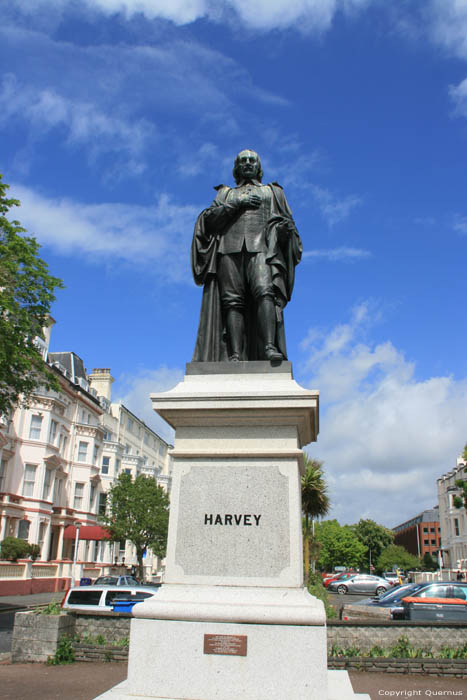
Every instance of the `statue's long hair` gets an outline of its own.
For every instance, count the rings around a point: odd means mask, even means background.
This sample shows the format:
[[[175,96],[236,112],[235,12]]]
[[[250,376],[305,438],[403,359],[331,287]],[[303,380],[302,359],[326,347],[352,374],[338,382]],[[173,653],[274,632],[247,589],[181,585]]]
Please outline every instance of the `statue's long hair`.
[[[238,168],[239,158],[241,154],[248,150],[253,153],[257,156],[259,169],[256,178],[259,182],[262,182],[263,172],[259,155],[252,149],[244,149],[236,156],[233,169],[233,176],[237,185],[240,180],[238,173]]]

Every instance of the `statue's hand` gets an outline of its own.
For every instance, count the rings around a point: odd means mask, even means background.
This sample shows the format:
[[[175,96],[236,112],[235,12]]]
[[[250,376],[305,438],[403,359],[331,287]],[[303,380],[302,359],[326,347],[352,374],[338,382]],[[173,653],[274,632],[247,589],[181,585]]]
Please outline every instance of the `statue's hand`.
[[[260,207],[261,203],[261,198],[256,194],[246,194],[242,199],[242,206],[245,208],[251,208],[256,209]]]

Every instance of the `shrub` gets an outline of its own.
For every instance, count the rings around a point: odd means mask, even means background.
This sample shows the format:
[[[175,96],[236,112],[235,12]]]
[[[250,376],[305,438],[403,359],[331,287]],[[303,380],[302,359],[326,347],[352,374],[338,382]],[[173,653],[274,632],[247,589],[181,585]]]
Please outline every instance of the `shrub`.
[[[54,656],[49,658],[47,662],[48,665],[62,665],[74,663],[75,655],[73,647],[72,639],[67,637],[63,637],[58,643],[56,652]]]
[[[36,544],[30,544],[29,547],[29,551],[28,553],[31,559],[34,561],[39,558],[41,552],[41,548],[40,545]]]
[[[320,573],[314,573],[310,572],[308,580],[308,592],[323,602],[325,608],[326,616],[329,619],[337,617],[337,613],[333,606],[330,604],[327,590],[324,586],[322,577]]]
[[[24,558],[28,556],[30,552],[30,545],[26,540],[19,538],[8,536],[1,543],[1,559],[7,560],[15,562],[19,558]]]

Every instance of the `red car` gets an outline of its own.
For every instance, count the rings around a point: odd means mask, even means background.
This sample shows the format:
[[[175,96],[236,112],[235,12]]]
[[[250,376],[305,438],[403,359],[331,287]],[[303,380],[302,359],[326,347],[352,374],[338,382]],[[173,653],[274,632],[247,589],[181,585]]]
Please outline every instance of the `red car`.
[[[331,577],[324,579],[323,580],[323,585],[327,588],[329,584],[331,581],[342,580],[349,578],[355,574],[355,572],[343,572],[341,573],[332,575]]]

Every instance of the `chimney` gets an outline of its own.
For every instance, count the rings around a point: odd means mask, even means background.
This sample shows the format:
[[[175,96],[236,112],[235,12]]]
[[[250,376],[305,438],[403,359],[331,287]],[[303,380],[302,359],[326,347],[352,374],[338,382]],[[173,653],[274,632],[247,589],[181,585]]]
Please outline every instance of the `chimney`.
[[[111,399],[112,384],[115,379],[111,376],[109,368],[94,368],[88,377],[90,385],[90,387],[96,390],[98,395],[104,397],[110,401]]]

